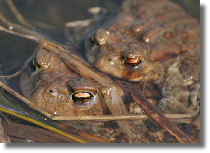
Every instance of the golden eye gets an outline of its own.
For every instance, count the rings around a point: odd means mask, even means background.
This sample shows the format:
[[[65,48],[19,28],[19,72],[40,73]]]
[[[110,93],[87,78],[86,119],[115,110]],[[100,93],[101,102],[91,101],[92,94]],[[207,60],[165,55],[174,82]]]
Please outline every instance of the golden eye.
[[[125,61],[125,65],[128,70],[133,71],[134,71],[140,68],[141,66],[142,60],[138,58],[127,58]]]
[[[139,65],[142,61],[140,59],[136,58],[130,58],[126,60],[125,59],[125,64],[131,66],[131,67],[135,67]]]
[[[93,99],[94,97],[91,93],[87,92],[79,92],[72,95],[72,97],[73,102],[77,103],[75,104],[81,104],[79,105],[83,104],[82,105],[90,103]]]

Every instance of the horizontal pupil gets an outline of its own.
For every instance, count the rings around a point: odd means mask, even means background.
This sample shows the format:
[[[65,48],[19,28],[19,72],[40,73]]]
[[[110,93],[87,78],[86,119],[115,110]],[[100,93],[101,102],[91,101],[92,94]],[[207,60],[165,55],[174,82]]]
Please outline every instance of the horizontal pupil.
[[[72,96],[73,101],[76,103],[80,104],[84,104],[89,102],[93,96],[91,93],[90,93],[80,92],[82,93],[77,93],[73,95]]]
[[[127,59],[125,62],[126,64],[132,67],[134,67],[138,66],[141,62],[141,60],[137,58],[129,58],[131,59]]]
[[[90,93],[78,93],[74,95],[76,96],[74,97],[79,98],[86,98],[91,97]]]
[[[139,64],[137,63],[130,63],[128,64],[132,67],[135,67]]]
[[[137,64],[141,62],[138,58],[129,58],[131,59],[127,59],[126,62],[128,64]]]

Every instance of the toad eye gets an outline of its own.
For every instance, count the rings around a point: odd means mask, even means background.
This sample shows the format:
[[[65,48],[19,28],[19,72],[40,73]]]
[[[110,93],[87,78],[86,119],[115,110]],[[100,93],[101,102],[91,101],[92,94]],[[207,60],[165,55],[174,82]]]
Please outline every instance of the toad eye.
[[[129,69],[135,70],[135,69],[139,68],[142,62],[142,60],[138,58],[127,58],[125,61],[125,66]]]
[[[94,45],[99,45],[96,40],[95,38],[95,34],[94,34],[90,37],[89,41],[90,39],[90,42]]]
[[[34,72],[36,69],[36,61],[34,57],[32,60],[30,60],[28,64],[29,68],[31,68]]]
[[[109,38],[109,32],[103,29],[98,29],[95,34],[92,35],[90,39],[90,42],[96,45],[105,45],[107,41]]]
[[[41,66],[37,64],[36,59],[37,58],[34,58],[30,60],[28,64],[28,67],[34,71],[35,71],[39,70]]]
[[[73,102],[75,102],[76,104],[85,105],[83,104],[88,104],[93,101],[94,97],[91,93],[87,92],[79,92],[72,95],[72,97]]]

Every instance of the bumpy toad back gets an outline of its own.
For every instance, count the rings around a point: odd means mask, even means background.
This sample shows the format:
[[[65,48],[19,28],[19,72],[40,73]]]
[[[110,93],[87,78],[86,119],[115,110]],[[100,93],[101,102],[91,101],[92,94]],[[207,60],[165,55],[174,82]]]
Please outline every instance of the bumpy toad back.
[[[145,78],[140,78],[148,74],[146,73],[152,73],[147,68],[153,69],[155,74],[157,71],[153,63],[158,62],[163,63],[169,59],[175,59],[179,54],[182,58],[181,61],[183,67],[181,70],[185,77],[194,75],[194,79],[198,80],[199,72],[195,70],[193,74],[189,74],[194,61],[198,66],[199,56],[199,23],[194,19],[190,17],[178,6],[168,1],[160,1],[156,0],[144,1],[139,0],[137,1],[125,1],[121,11],[118,15],[109,25],[102,29],[97,30],[94,34],[90,36],[86,42],[86,54],[88,61],[100,70],[116,77],[127,79],[133,81],[139,81]],[[190,57],[183,59],[184,57],[190,55]],[[198,56],[193,58],[193,55]],[[125,74],[129,73],[129,75]]]
[[[86,56],[89,62],[98,69],[103,72],[116,77],[132,81],[149,81],[155,83],[161,90],[163,98],[158,102],[157,107],[165,113],[184,113],[194,111],[198,109],[197,99],[196,98],[198,93],[200,76],[200,27],[199,22],[188,15],[177,5],[167,0],[135,0],[131,1],[125,1],[116,18],[107,25],[99,29],[89,36],[85,42]]]

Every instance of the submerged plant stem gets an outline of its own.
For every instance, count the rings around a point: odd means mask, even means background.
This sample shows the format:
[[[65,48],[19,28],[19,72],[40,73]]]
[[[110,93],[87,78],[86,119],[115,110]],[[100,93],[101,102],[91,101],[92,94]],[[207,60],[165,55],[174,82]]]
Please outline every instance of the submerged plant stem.
[[[36,41],[37,43],[39,40],[40,39],[31,35],[27,35],[23,34],[10,30],[7,29],[1,26],[0,25],[0,30],[11,34],[26,38],[32,40]]]
[[[16,8],[12,1],[13,0],[6,0],[7,3],[12,12],[17,19],[22,25],[30,28],[35,28],[29,24],[22,16]]]

